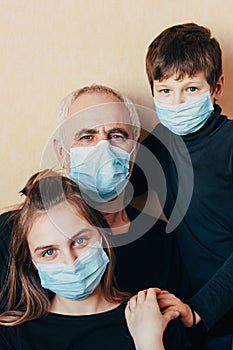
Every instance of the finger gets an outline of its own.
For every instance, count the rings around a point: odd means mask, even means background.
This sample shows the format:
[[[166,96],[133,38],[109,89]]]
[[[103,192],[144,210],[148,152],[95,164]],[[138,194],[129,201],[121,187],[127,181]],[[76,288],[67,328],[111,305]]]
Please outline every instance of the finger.
[[[173,312],[178,312],[180,316],[181,312],[178,308],[177,308],[173,306],[170,306],[168,307],[161,311],[161,312],[164,316],[166,313]]]
[[[131,312],[130,307],[130,303],[128,302],[125,309],[125,316],[127,321],[130,316]]]
[[[153,289],[156,295],[160,293],[161,293],[161,289],[156,287],[154,288],[150,288],[147,290],[152,289]]]
[[[172,320],[178,317],[179,317],[179,312],[171,310],[171,311],[166,312],[163,316],[163,320],[164,319],[166,325]]]
[[[137,304],[137,296],[135,296],[131,298],[128,302],[128,304],[130,308],[130,310],[134,310],[132,309],[136,308]]]
[[[171,294],[166,290],[161,290],[160,294]]]
[[[137,296],[137,303],[140,304],[144,302],[146,298],[147,291],[143,290],[144,291],[140,291]]]
[[[156,296],[156,292],[155,289],[151,288],[149,288],[147,292],[147,294],[146,298],[148,302],[152,305],[153,305],[154,308],[158,310],[160,309]]]
[[[147,294],[146,296],[148,300],[152,301],[156,301],[157,304],[157,290],[159,289],[155,288],[150,288],[147,290]]]

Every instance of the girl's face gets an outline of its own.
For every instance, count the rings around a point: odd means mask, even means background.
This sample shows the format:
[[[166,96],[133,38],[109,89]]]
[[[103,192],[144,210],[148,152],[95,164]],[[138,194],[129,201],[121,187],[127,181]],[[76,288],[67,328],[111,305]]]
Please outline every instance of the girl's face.
[[[76,259],[79,256],[86,251],[89,247],[94,245],[98,241],[99,243],[101,238],[97,229],[89,223],[80,215],[75,211],[73,207],[66,202],[64,202],[48,210],[36,220],[28,234],[27,240],[32,260],[36,263],[57,263],[72,264]]]

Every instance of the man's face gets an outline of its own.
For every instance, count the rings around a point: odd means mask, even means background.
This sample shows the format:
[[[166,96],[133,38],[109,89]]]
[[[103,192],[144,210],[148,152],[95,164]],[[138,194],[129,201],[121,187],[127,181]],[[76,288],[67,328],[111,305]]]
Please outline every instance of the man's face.
[[[159,102],[171,105],[178,105],[185,102],[189,101],[198,96],[203,94],[208,91],[210,91],[210,86],[207,81],[203,72],[200,72],[195,75],[191,77],[186,75],[183,79],[177,80],[176,74],[170,77],[171,78],[160,80],[162,81],[156,80],[154,82],[154,96]],[[212,103],[214,103],[215,94],[212,94],[211,97]]]
[[[129,153],[133,150],[134,142],[133,128],[130,124],[130,119],[129,112],[125,105],[114,96],[106,93],[92,92],[90,93],[85,93],[78,97],[71,106],[69,112],[67,119],[64,124],[62,133],[63,137],[63,155],[65,147],[65,160],[64,164],[67,171],[69,173],[70,161],[70,157],[69,152],[71,148],[78,147],[94,146],[103,140],[109,141],[112,145],[123,149]]]

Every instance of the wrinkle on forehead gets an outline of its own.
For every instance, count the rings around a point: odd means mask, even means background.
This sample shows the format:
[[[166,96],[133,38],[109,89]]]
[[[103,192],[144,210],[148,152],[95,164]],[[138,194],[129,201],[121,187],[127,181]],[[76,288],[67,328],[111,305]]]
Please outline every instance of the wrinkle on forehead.
[[[106,130],[121,128],[126,129],[129,136],[133,138],[133,127],[131,123],[129,112],[124,103],[119,102],[110,102],[92,106],[85,109],[79,110],[76,109],[76,112],[68,117],[61,127],[61,135],[66,147],[69,147],[74,139],[75,135],[83,129],[98,129],[103,128]]]

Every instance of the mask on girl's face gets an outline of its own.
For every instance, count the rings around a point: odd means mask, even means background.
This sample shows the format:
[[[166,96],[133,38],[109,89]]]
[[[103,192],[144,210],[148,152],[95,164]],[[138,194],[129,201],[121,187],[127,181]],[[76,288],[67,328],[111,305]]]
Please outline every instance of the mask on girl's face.
[[[107,140],[102,140],[96,146],[80,147],[71,148],[70,153],[70,178],[78,184],[83,192],[91,199],[97,202],[102,202],[110,200],[116,197],[120,194],[127,184],[129,175],[129,168],[130,154],[131,154],[120,148],[112,145]]]
[[[93,293],[93,292],[99,284],[108,264],[109,259],[103,248],[101,246],[99,242],[97,242],[85,252],[76,259],[73,263],[69,265],[61,263],[41,264],[36,264],[41,282],[41,286],[65,298],[75,300],[81,300]]]
[[[178,105],[172,105],[161,103],[154,98],[154,101],[158,118],[162,124],[168,128],[169,130],[178,135],[186,135],[194,132],[199,130],[205,123],[211,114],[214,109],[210,96],[209,91],[203,94],[186,102],[182,103]]]

